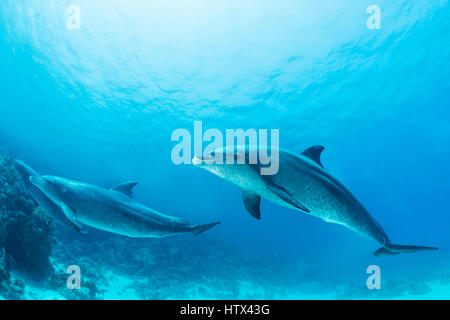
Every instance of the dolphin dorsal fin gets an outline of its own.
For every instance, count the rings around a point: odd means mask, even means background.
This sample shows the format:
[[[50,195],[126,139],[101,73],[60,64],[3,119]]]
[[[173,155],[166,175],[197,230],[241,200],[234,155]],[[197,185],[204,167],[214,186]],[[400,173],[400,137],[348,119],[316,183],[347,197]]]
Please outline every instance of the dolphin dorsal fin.
[[[133,181],[127,181],[129,182],[125,182],[111,189],[133,198],[133,189],[137,184],[137,182]]]
[[[307,157],[312,160],[321,167],[323,168],[323,165],[321,164],[320,157],[322,152],[325,148],[324,147],[320,145],[316,145],[309,148],[302,152],[302,155]]]

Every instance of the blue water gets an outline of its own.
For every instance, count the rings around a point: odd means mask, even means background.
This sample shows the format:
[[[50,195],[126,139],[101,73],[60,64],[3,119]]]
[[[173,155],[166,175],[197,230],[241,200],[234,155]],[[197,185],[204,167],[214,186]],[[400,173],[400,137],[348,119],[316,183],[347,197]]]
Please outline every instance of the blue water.
[[[134,198],[160,211],[201,224],[219,220],[223,223],[198,237],[182,235],[168,239],[131,239],[91,229],[83,239],[58,229],[55,265],[92,264],[91,280],[106,288],[103,298],[423,298],[450,298],[449,212],[450,150],[450,6],[447,0],[376,1],[381,10],[381,30],[368,30],[366,9],[374,1],[358,0],[308,1],[215,0],[121,1],[65,1],[1,0],[0,5],[0,146],[11,155],[24,161],[41,173],[58,175],[107,187],[129,180],[139,181]],[[204,128],[280,129],[280,146],[297,153],[316,143],[326,147],[321,159],[326,169],[350,189],[397,243],[438,246],[440,251],[375,258],[372,253],[380,246],[374,241],[347,229],[262,200],[262,221],[255,220],[244,209],[239,188],[191,165],[174,165],[170,157],[172,132],[179,127],[193,131],[193,121],[202,120]],[[374,263],[382,269],[382,290],[368,290],[366,268]],[[81,10],[81,29],[68,29],[66,8],[75,3]],[[124,281],[109,282],[100,276],[109,272],[132,279],[127,291],[118,289]],[[60,251],[77,252],[69,262]],[[135,270],[137,256],[142,273]]]

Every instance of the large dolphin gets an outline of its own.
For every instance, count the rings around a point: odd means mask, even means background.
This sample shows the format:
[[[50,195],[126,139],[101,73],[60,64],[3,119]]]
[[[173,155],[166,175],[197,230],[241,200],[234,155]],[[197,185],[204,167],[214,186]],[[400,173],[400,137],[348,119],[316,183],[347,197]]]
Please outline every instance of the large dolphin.
[[[257,162],[253,164],[248,161],[250,152],[256,152],[255,148],[247,146],[238,146],[216,149],[213,156],[199,158],[194,156],[193,164],[209,171],[228,181],[240,186],[243,191],[242,196],[245,207],[250,214],[260,220],[260,199],[264,198],[277,204],[303,212],[322,219],[328,222],[340,224],[354,231],[367,235],[380,243],[382,247],[374,252],[375,256],[389,255],[426,250],[437,250],[437,248],[430,247],[393,244],[381,226],[369,213],[357,199],[336,179],[323,169],[320,159],[324,146],[314,146],[307,149],[301,154],[297,154],[281,149],[271,150],[266,148],[264,152],[278,152],[279,156],[278,164],[279,168],[277,173],[273,175],[261,175],[260,169],[265,166]],[[236,160],[233,164],[229,164],[229,159]],[[221,159],[220,164],[216,159]]]
[[[194,225],[182,219],[160,213],[134,200],[132,196],[132,190],[137,182],[126,182],[112,189],[106,189],[89,184],[54,176],[31,176],[29,180],[62,209],[66,217],[79,227],[83,224],[95,228],[130,237],[162,237],[189,232],[197,235],[220,223],[218,222],[201,225]]]
[[[57,205],[49,198],[38,188],[30,182],[30,177],[33,176],[39,177],[40,175],[28,165],[17,159],[13,159],[12,162],[15,168],[21,179],[20,180],[22,188],[24,192],[32,197],[38,204],[41,207],[53,218],[59,223],[80,234],[85,233],[77,225],[73,223],[66,217],[61,208]]]

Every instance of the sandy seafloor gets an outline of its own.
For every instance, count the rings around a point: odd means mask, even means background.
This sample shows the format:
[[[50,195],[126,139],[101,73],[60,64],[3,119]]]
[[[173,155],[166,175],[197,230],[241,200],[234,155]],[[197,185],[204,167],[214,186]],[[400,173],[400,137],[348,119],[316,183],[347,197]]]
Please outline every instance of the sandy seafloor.
[[[12,273],[12,277],[20,277],[26,284],[23,299],[32,299],[202,299],[450,299],[450,272],[440,266],[445,266],[450,259],[445,251],[434,257],[424,253],[418,256],[432,261],[412,268],[406,263],[399,269],[389,267],[395,257],[389,257],[383,260],[371,259],[380,264],[382,272],[381,290],[369,290],[366,286],[366,280],[369,275],[360,270],[360,274],[337,267],[335,274],[309,261],[286,261],[282,254],[244,247],[240,243],[224,245],[221,251],[209,250],[221,245],[207,237],[204,241],[211,242],[198,252],[199,259],[193,259],[193,252],[200,250],[195,246],[198,238],[189,236],[181,239],[174,238],[148,244],[140,241],[114,237],[94,244],[87,242],[83,246],[77,239],[68,244],[57,243],[51,259],[55,274],[62,274],[61,279],[56,282],[51,280],[34,281],[16,269]],[[86,255],[75,260],[79,262],[82,272],[81,290],[72,290],[65,288],[66,275],[64,268],[82,251],[90,248]],[[102,254],[102,248],[111,248],[110,252]],[[170,247],[176,243],[180,244],[180,248]],[[434,266],[432,259],[441,261]],[[222,263],[225,258],[228,263]],[[79,252],[74,248],[81,248]]]
[[[341,299],[351,299],[351,296],[343,297],[335,293],[317,294],[306,294],[289,287],[285,288],[281,287],[276,289],[283,292],[283,295],[276,294],[274,295],[268,290],[256,283],[249,281],[241,281],[239,284],[239,295],[231,298],[239,299],[279,299],[290,300]],[[129,300],[142,299],[142,297],[133,286],[133,284],[140,281],[140,279],[122,275],[111,273],[107,276],[111,279],[107,286],[101,287],[104,292],[103,298],[110,300]],[[437,279],[436,281],[424,283],[427,292],[421,293],[406,293],[399,295],[387,296],[383,296],[383,288],[374,295],[368,294],[362,299],[392,299],[413,300],[418,299],[433,300],[446,299],[450,298],[450,281],[444,283]],[[213,295],[206,294],[198,291],[214,291],[214,286],[207,287],[203,284],[197,286],[193,286],[190,291],[169,294],[165,299],[208,299],[206,300],[221,298]],[[43,289],[38,286],[29,285],[26,289],[25,297],[28,299],[39,299],[50,300],[57,299],[65,300],[66,298],[58,292],[46,289]],[[222,298],[230,298],[229,296],[223,296]],[[313,283],[308,286],[314,286]]]

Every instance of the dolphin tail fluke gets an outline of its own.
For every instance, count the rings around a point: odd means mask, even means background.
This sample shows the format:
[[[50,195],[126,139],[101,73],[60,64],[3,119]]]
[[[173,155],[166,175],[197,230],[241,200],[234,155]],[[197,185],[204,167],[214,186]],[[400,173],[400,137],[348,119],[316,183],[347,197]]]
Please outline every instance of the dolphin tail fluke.
[[[394,255],[402,253],[410,253],[414,252],[423,251],[438,250],[438,248],[434,247],[420,246],[406,245],[402,245],[390,244],[383,247],[374,252],[375,256]]]
[[[215,226],[216,225],[220,224],[222,222],[216,222],[212,223],[206,224],[194,226],[192,229],[192,233],[197,236],[198,235],[202,233]]]

